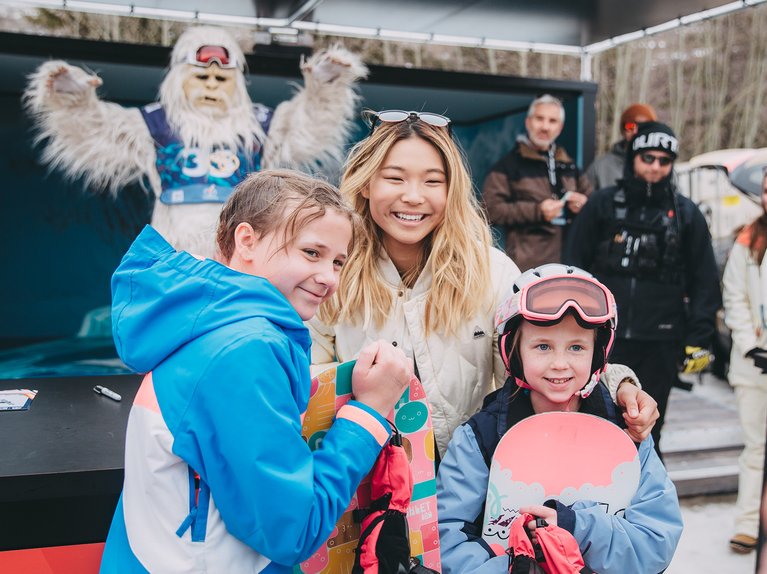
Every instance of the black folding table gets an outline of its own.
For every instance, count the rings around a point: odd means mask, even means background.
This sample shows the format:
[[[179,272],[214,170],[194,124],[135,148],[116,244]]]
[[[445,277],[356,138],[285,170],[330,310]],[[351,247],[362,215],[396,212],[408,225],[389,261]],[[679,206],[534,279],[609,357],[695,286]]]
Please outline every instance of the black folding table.
[[[130,408],[141,380],[137,374],[120,376],[14,379],[0,380],[0,390],[20,388],[37,389],[38,393],[27,411],[0,411],[0,550],[7,550],[78,544],[104,541],[123,482],[125,432]],[[122,401],[116,402],[93,391],[94,385],[103,385],[123,396]]]

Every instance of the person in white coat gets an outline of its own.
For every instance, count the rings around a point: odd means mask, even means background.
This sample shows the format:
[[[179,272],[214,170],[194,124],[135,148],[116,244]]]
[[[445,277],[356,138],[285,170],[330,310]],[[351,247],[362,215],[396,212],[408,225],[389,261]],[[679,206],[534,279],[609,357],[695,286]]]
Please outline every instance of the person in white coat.
[[[739,482],[735,534],[730,541],[731,550],[740,553],[749,553],[757,544],[767,429],[767,320],[764,309],[767,302],[767,260],[764,256],[767,249],[767,176],[763,182],[762,205],[766,212],[740,232],[730,253],[723,277],[723,297],[726,324],[732,332],[732,347],[728,377],[730,383],[734,388],[744,440],[744,448],[739,459]]]
[[[449,118],[436,114],[393,110],[368,114],[372,133],[354,147],[348,156],[340,188],[362,217],[363,237],[344,267],[336,295],[325,303],[311,323],[313,372],[317,372],[329,362],[354,360],[367,341],[387,340],[412,358],[430,404],[438,455],[444,454],[453,430],[479,410],[486,395],[505,382],[506,371],[497,348],[494,320],[495,310],[519,274],[519,269],[504,253],[493,247],[489,227],[479,206],[461,150],[451,134]],[[630,413],[627,419],[637,437],[644,438],[658,415],[653,399],[633,385],[620,385],[620,402]],[[615,369],[613,390],[634,373]]]

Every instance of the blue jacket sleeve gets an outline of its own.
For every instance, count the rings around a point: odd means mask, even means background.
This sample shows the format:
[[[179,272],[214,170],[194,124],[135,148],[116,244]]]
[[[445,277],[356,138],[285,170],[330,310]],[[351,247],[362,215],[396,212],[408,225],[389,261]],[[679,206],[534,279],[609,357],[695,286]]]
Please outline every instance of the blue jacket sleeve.
[[[279,564],[292,565],[307,559],[330,535],[337,521],[348,505],[362,478],[369,472],[390,432],[385,420],[358,403],[351,406],[356,416],[336,419],[317,450],[312,452],[301,435],[301,415],[296,399],[296,385],[309,385],[308,369],[301,369],[294,351],[287,342],[261,334],[257,337],[241,337],[231,342],[211,359],[202,375],[174,434],[173,451],[190,464],[207,484],[228,531],[250,547]]]
[[[449,444],[445,455],[440,464],[437,479],[438,520],[443,574],[507,574],[509,566],[508,555],[496,556],[481,537],[481,528],[474,524],[476,518],[482,514],[487,493],[489,473],[471,428],[465,424],[456,430]]]
[[[571,506],[575,514],[575,529],[574,534],[586,563],[591,569],[602,574],[640,574],[663,571],[670,563],[681,535],[683,524],[676,490],[660,460],[654,450],[651,436],[640,444],[639,453],[641,468],[639,487],[623,517],[607,515],[595,502],[576,502]]]

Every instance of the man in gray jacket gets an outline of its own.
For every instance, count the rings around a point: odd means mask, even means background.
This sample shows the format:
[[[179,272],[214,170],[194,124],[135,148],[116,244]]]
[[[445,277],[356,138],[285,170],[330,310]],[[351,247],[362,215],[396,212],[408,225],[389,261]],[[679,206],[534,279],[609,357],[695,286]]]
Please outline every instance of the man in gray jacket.
[[[609,152],[595,159],[591,166],[587,169],[586,174],[592,184],[594,191],[617,184],[617,180],[623,176],[627,142],[631,140],[637,131],[637,125],[644,122],[658,120],[655,111],[649,104],[635,103],[626,108],[620,116],[620,127],[623,139],[613,144]]]

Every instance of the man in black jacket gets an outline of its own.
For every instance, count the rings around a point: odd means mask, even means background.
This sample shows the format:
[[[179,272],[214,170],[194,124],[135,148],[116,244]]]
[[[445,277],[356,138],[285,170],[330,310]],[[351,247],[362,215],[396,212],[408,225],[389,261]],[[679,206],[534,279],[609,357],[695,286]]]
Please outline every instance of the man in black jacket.
[[[613,144],[608,152],[598,158],[586,169],[586,173],[595,191],[616,184],[617,180],[623,177],[627,147],[628,143],[637,132],[639,124],[657,120],[656,112],[649,104],[635,103],[625,109],[620,117],[621,140]]]
[[[673,163],[677,156],[678,142],[672,130],[660,122],[646,122],[638,126],[638,131],[628,145],[623,179],[617,184],[594,193],[576,218],[565,247],[564,262],[589,270],[614,293],[618,306],[617,341],[609,361],[628,365],[636,372],[644,388],[658,403],[660,417],[652,432],[657,452],[669,394],[680,363],[685,373],[701,372],[712,359],[707,350],[715,331],[715,314],[721,303],[718,274],[707,224],[699,209],[688,199],[678,193],[672,180]]]

